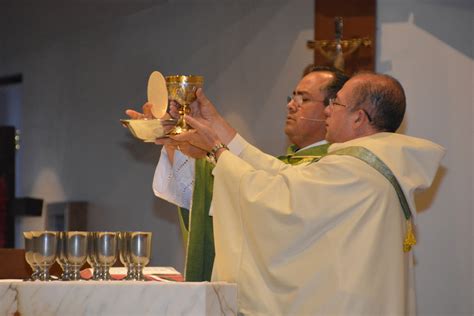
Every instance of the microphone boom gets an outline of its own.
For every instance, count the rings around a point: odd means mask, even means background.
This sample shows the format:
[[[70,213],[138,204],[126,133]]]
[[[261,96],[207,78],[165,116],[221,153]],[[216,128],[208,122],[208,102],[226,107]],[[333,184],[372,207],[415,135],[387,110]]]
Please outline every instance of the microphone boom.
[[[324,122],[327,120],[323,119],[308,118],[301,116],[298,118],[305,120],[317,122]]]

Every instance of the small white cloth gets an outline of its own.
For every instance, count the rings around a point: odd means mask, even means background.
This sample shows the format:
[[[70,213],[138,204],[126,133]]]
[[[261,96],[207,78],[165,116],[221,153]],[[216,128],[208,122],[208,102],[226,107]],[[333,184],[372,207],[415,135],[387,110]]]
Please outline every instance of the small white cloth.
[[[164,147],[163,146],[161,153],[160,159],[155,171],[152,187],[155,195],[169,202],[184,208],[189,209],[191,208],[193,188],[194,187],[195,161],[194,159],[186,156],[179,151],[174,151],[174,162],[172,165]]]

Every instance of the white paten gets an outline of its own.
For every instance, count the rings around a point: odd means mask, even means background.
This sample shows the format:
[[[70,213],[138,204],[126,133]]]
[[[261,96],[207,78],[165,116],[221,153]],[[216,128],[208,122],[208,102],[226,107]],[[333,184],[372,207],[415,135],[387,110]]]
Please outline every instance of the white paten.
[[[12,315],[17,312],[23,316],[42,315],[237,315],[237,285],[221,282],[216,283],[202,282],[175,282],[105,281],[82,281],[24,282],[20,280],[0,280],[0,315]]]

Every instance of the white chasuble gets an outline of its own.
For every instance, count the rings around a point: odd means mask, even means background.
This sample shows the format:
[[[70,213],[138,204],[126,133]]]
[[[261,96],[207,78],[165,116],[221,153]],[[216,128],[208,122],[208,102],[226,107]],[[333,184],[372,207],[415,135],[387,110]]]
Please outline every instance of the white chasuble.
[[[216,253],[212,280],[234,282],[239,286],[239,312],[250,315],[406,315],[415,313],[411,253],[403,253],[403,244],[406,228],[406,222],[395,190],[385,177],[365,162],[351,156],[327,155],[317,162],[293,166],[287,165],[247,144],[239,157],[227,151],[222,153],[214,170],[214,236]],[[429,141],[392,133],[380,133],[340,144],[332,144],[328,152],[351,146],[361,146],[367,148],[385,162],[397,178],[414,213],[414,190],[430,186],[445,149]]]

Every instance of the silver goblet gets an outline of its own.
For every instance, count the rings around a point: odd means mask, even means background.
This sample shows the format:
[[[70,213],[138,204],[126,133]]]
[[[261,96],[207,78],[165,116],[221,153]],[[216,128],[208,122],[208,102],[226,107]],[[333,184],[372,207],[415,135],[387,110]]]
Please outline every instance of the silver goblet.
[[[97,255],[98,262],[100,266],[103,280],[111,280],[109,269],[115,262],[117,258],[117,232],[98,232]]]
[[[88,241],[88,254],[87,261],[91,267],[93,271],[92,278],[94,280],[100,280],[102,279],[102,275],[99,264],[98,259],[97,248],[98,250],[98,233],[96,232],[89,232]]]
[[[141,281],[145,280],[143,273],[144,267],[149,263],[151,255],[151,244],[152,232],[132,232],[131,237],[131,246],[130,250],[131,254],[131,260],[135,268],[135,279]]]
[[[80,280],[80,270],[86,261],[87,258],[88,234],[87,232],[73,231],[71,232],[67,232],[67,261],[70,267],[70,272],[69,274],[70,280]]]
[[[63,231],[57,233],[57,252],[56,261],[60,266],[63,271],[62,275],[61,275],[60,279],[64,281],[70,280],[70,267],[69,263],[67,259],[67,233]]]
[[[133,264],[131,260],[131,255],[130,251],[131,245],[131,232],[119,232],[119,257],[121,262],[127,269],[127,274],[125,278],[125,280],[133,280],[135,277],[135,273]]]
[[[36,263],[40,268],[39,279],[42,281],[48,281],[52,280],[49,273],[49,269],[54,262],[56,257],[57,243],[57,232],[47,231],[41,231],[39,232],[33,232],[34,254],[33,256]]]
[[[26,261],[30,266],[32,270],[32,274],[28,280],[33,281],[38,279],[39,277],[40,269],[39,265],[35,263],[34,256],[34,245],[33,232],[23,232],[25,244],[25,259]]]

